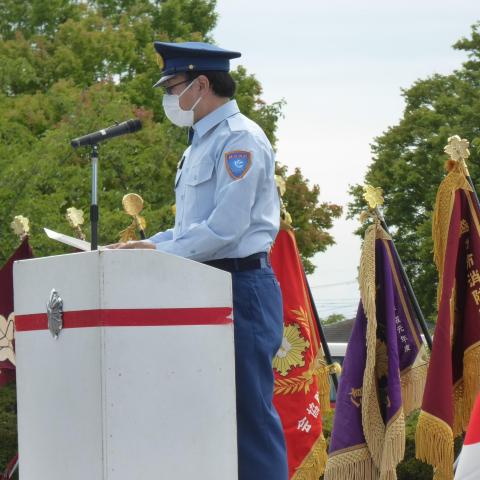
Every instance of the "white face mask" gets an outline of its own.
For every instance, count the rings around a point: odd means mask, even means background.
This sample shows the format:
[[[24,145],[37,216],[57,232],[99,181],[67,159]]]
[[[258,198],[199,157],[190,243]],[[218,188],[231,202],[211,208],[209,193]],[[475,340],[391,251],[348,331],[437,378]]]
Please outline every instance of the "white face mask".
[[[183,110],[180,106],[179,99],[191,86],[195,80],[195,78],[179,95],[169,94],[164,94],[162,104],[167,118],[174,124],[180,127],[191,127],[194,123],[194,109],[200,101],[202,97],[198,98],[193,105],[190,110]]]

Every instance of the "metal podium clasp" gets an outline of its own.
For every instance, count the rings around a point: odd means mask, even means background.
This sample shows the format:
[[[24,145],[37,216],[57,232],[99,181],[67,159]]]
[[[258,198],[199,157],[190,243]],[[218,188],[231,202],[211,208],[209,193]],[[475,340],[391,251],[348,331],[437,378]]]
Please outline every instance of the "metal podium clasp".
[[[46,305],[47,307],[48,327],[53,337],[56,339],[58,338],[59,334],[63,327],[63,301],[56,290],[53,288],[50,294],[50,298]]]

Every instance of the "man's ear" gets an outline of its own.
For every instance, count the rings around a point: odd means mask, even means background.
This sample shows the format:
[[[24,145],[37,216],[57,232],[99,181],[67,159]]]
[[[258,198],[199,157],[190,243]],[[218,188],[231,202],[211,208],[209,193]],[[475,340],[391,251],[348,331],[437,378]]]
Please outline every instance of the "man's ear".
[[[197,79],[200,89],[204,92],[208,92],[210,89],[210,83],[208,79],[205,75],[200,75]]]

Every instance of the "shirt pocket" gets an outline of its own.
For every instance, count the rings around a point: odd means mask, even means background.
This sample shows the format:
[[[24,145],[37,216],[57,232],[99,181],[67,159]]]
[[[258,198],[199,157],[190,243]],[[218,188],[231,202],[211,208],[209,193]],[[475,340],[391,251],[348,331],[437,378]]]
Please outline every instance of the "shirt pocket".
[[[215,185],[215,172],[213,159],[205,159],[191,166],[188,172],[188,176],[184,171],[186,187],[186,202],[185,206],[193,217],[192,220],[196,222],[200,222],[207,219],[214,207]]]
[[[212,177],[214,166],[214,161],[209,159],[201,161],[191,166],[188,176],[186,180],[187,185],[194,187],[210,180]]]

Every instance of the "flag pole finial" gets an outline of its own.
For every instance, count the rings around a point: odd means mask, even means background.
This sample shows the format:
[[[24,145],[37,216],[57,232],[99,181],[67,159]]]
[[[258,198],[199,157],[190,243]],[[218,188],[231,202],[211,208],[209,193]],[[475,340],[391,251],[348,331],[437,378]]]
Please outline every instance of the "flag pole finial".
[[[84,223],[84,215],[83,211],[72,206],[66,210],[66,218],[71,227],[75,230],[76,236],[82,240],[85,240],[85,236],[81,228]]]
[[[465,169],[465,173],[468,178],[469,174],[468,169],[466,161],[470,155],[469,147],[470,145],[468,140],[462,138],[458,135],[454,135],[448,138],[448,144],[444,148],[444,152],[448,155],[450,160],[457,163],[460,167]]]
[[[16,215],[10,225],[14,233],[19,236],[20,240],[23,241],[28,235],[30,230],[29,219],[21,215]]]
[[[279,198],[280,202],[280,219],[281,223],[280,227],[284,230],[288,230],[292,228],[292,219],[290,213],[286,209],[285,205],[282,198],[286,191],[286,183],[283,177],[279,175],[275,175],[275,180],[277,188]]]
[[[135,193],[127,193],[122,200],[122,205],[125,212],[132,217],[132,224],[120,233],[121,241],[137,240],[135,232],[138,227],[143,240],[145,237],[145,233],[146,223],[145,218],[139,215],[145,205],[142,197]]]
[[[375,187],[369,184],[365,184],[363,188],[364,191],[363,196],[369,207],[374,210],[379,206],[384,204],[383,190],[379,187]]]
[[[365,184],[363,187],[363,197],[366,202],[368,206],[368,210],[362,211],[360,215],[360,221],[362,224],[368,221],[369,218],[373,218],[376,224],[380,224],[382,220],[382,216],[378,207],[384,204],[383,190],[379,187],[375,187],[369,184]]]

